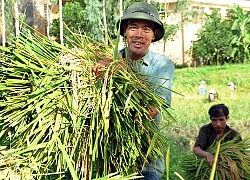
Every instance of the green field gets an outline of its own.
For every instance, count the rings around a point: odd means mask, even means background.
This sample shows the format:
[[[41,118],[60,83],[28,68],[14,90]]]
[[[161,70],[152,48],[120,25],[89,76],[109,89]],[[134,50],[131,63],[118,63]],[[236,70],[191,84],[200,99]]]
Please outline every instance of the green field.
[[[228,106],[230,111],[228,125],[241,132],[243,137],[250,132],[250,77],[250,64],[240,64],[238,65],[227,65],[215,67],[203,67],[179,69],[175,69],[175,77],[172,90],[181,94],[173,93],[171,114],[175,117],[177,123],[172,123],[165,132],[167,137],[169,137],[169,142],[172,144],[171,149],[171,164],[170,168],[171,172],[170,177],[172,179],[178,179],[178,177],[172,173],[176,171],[181,174],[182,170],[180,166],[181,162],[182,154],[190,152],[192,148],[200,127],[205,124],[210,122],[210,120],[207,111],[213,104],[222,103]],[[204,96],[198,94],[198,87],[201,80],[206,81],[206,87],[208,91],[213,88],[218,92],[219,98],[214,102],[208,102],[208,93]],[[238,90],[231,92],[228,89],[228,82],[233,81]]]

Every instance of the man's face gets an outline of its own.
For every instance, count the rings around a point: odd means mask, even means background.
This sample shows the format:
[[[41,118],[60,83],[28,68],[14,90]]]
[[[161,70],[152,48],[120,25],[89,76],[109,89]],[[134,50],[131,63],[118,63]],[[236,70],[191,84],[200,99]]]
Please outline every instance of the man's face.
[[[128,23],[127,27],[124,27],[124,36],[128,37],[127,38],[127,41],[130,58],[133,60],[137,60],[143,57],[147,52],[152,40],[155,38],[154,27],[154,23],[150,21],[146,20],[139,20],[133,19],[135,20],[129,20]]]
[[[212,125],[214,128],[217,134],[219,134],[224,133],[224,132],[226,128],[226,123],[229,118],[229,116],[219,115],[221,116],[216,117],[212,116],[210,117]]]

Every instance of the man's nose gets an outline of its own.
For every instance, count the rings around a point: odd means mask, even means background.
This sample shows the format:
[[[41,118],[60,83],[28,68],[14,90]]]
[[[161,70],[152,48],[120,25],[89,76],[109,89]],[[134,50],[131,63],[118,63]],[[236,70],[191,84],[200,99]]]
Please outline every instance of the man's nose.
[[[142,28],[138,28],[135,34],[136,37],[141,37],[143,32]]]
[[[221,122],[219,121],[217,121],[216,125],[219,126],[221,125]]]

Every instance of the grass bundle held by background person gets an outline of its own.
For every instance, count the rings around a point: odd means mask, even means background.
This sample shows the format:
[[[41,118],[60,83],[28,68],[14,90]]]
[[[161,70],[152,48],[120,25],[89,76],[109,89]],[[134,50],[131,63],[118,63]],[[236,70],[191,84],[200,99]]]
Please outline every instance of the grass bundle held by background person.
[[[250,137],[248,136],[242,139],[242,141],[236,143],[238,136],[233,139],[229,141],[225,142],[220,145],[220,148],[217,162],[216,167],[214,179],[225,180],[246,180],[250,179],[250,151],[249,147],[250,141]],[[212,168],[206,161],[204,158],[198,157],[193,153],[186,155],[182,163],[183,167],[186,172],[185,176],[187,180],[188,179],[205,180],[209,179],[211,172]],[[216,142],[210,146],[207,151],[211,153],[211,154],[215,154],[217,146],[218,146],[218,142]],[[223,136],[222,141],[224,137]]]

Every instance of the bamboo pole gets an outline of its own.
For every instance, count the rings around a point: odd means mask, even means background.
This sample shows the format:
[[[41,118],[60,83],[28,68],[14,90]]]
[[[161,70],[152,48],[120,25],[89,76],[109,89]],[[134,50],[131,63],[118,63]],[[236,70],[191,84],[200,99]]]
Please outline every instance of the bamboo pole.
[[[63,46],[63,24],[62,9],[62,0],[59,0],[59,13],[60,27],[60,41]]]
[[[215,173],[218,159],[219,153],[220,152],[221,140],[219,140],[216,151],[214,158],[214,159],[211,172],[209,179],[210,180],[214,180]]]
[[[18,18],[19,19],[18,4],[16,1],[14,4],[15,19],[15,32],[16,36],[19,36],[19,26],[20,26],[19,22]]]
[[[123,48],[123,38],[124,37],[120,36],[119,41],[119,47],[120,49]],[[122,17],[123,13],[123,7],[122,9],[123,0],[120,0],[120,17]]]

